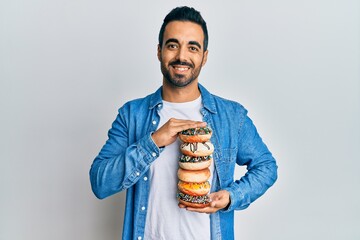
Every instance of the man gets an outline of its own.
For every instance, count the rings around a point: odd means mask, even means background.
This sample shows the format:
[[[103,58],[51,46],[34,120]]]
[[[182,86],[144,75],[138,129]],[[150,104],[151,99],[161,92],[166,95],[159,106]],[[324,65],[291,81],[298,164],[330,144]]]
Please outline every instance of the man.
[[[208,57],[208,36],[206,24],[198,11],[188,7],[180,7],[172,10],[165,18],[159,34],[158,56],[163,76],[162,86],[154,93],[144,98],[131,101],[119,109],[119,113],[108,134],[109,138],[94,161],[90,171],[91,186],[96,196],[101,199],[126,189],[127,190],[123,234],[123,239],[187,239],[234,239],[234,210],[244,209],[266,191],[277,180],[277,167],[274,159],[258,134],[254,125],[247,115],[247,111],[238,103],[221,98],[211,94],[198,82],[198,76]],[[177,136],[180,131],[192,128],[207,126],[213,130],[211,141],[214,145],[213,162],[210,167],[212,174],[211,181],[210,206],[203,208],[191,208],[177,203],[177,174],[180,143]],[[234,181],[233,177],[236,164],[247,166],[248,172],[241,179]]]

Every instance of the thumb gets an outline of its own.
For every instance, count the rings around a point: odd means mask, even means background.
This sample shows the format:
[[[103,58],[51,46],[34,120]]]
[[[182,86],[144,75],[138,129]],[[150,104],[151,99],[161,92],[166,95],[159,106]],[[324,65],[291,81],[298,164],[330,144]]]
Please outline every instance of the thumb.
[[[214,193],[209,194],[210,205],[211,207],[215,207],[217,203],[219,200],[219,196],[216,192]]]

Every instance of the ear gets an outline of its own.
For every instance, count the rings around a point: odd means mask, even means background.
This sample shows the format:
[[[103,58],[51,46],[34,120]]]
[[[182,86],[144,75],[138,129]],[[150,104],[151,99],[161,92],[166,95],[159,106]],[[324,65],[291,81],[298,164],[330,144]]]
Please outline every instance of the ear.
[[[203,57],[202,66],[204,66],[206,64],[208,55],[208,51],[207,49],[204,53]]]
[[[159,61],[161,61],[161,48],[159,44],[158,43],[157,52],[157,56]]]

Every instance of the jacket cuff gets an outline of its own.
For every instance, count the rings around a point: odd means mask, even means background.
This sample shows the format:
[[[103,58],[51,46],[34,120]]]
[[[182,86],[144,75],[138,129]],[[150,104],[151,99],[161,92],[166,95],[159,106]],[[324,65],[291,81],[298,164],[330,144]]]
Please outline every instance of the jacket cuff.
[[[152,132],[151,131],[148,135],[138,141],[137,147],[141,153],[146,164],[150,164],[152,162],[159,156],[163,149],[164,148],[160,148],[156,145],[151,136]]]
[[[230,195],[230,204],[228,207],[221,210],[223,212],[228,212],[236,210],[239,210],[247,208],[250,204],[250,202],[246,202],[246,200],[243,194],[236,183],[232,183],[229,187],[222,189],[228,191]]]

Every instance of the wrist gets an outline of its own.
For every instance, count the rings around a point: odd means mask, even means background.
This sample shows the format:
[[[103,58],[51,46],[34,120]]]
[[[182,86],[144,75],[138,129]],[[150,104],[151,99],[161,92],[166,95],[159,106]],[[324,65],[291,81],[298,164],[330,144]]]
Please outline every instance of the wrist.
[[[152,132],[154,133],[151,133],[151,137],[153,141],[158,148],[162,148],[164,147],[163,143],[162,145],[160,141],[159,143],[159,140],[157,136],[156,132]]]

